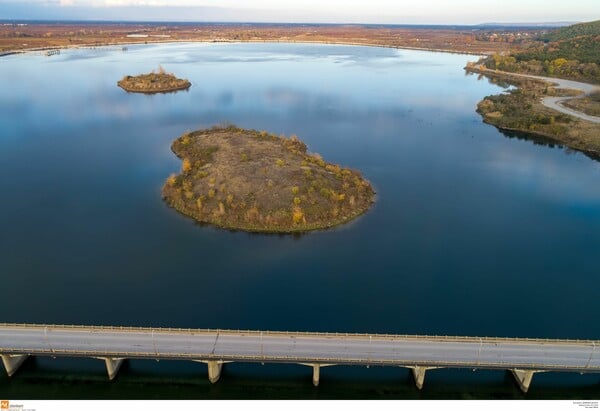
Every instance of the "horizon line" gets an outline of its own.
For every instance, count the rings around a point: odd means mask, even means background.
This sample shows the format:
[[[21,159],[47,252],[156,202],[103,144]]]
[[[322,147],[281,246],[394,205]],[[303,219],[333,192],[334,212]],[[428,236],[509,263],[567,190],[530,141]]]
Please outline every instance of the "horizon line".
[[[53,18],[46,19],[10,18],[0,19],[0,22],[87,22],[134,23],[174,23],[197,24],[242,24],[265,25],[295,25],[354,26],[412,26],[467,27],[496,26],[536,26],[545,27],[562,26],[593,22],[597,20],[575,21],[522,21],[500,22],[464,23],[387,23],[365,22],[324,22],[314,21],[296,22],[274,21],[242,21],[220,20],[168,20],[148,19],[144,20],[89,18],[80,18],[82,19],[70,18],[59,19]]]

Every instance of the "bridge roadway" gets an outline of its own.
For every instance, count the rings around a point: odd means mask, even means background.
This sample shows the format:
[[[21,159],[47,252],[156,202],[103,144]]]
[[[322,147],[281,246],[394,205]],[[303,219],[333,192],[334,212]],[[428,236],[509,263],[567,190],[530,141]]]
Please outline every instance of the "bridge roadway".
[[[105,361],[110,380],[115,377],[123,359],[189,360],[207,363],[210,382],[216,382],[220,376],[222,364],[229,362],[261,362],[296,363],[313,367],[313,384],[319,384],[320,368],[333,365],[392,366],[411,368],[418,388],[422,388],[426,370],[439,368],[505,369],[512,371],[521,389],[526,392],[535,372],[556,371],[587,373],[600,372],[600,341],[462,337],[327,333],[247,331],[187,329],[72,326],[13,324],[0,324],[0,354],[8,374],[12,375],[29,355],[42,356],[94,357]]]

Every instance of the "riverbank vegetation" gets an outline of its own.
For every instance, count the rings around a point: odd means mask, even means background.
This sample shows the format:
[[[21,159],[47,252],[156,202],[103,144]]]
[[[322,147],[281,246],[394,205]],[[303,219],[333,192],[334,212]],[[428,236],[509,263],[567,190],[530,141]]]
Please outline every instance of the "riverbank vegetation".
[[[170,206],[202,223],[208,223],[224,228],[256,232],[283,233],[300,232],[331,227],[348,222],[366,211],[373,204],[375,192],[369,182],[363,178],[360,172],[326,162],[317,154],[308,154],[306,145],[296,137],[276,136],[265,131],[245,130],[232,125],[187,133],[175,140],[172,145],[173,152],[183,160],[181,174],[170,176],[163,187],[163,197]]]
[[[472,66],[468,71],[476,71],[488,77],[491,81],[503,86],[514,86],[510,90],[498,95],[488,96],[478,103],[477,112],[482,115],[485,122],[493,125],[502,130],[520,132],[535,137],[539,137],[586,153],[595,158],[600,158],[600,124],[596,124],[561,113],[546,107],[541,103],[542,97],[576,95],[577,91],[569,90],[555,89],[551,84],[543,81],[477,69]],[[572,103],[583,99],[571,99]]]
[[[150,93],[162,93],[188,89],[192,84],[186,79],[179,79],[172,74],[166,72],[160,65],[157,72],[153,71],[148,74],[143,74],[136,76],[126,76],[118,82],[118,86],[129,92]]]

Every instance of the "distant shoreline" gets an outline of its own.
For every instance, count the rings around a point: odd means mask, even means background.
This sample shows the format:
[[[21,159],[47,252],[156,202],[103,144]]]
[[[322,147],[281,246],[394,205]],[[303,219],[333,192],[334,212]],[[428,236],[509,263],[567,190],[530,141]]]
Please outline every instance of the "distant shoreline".
[[[267,26],[272,27],[276,26],[285,27],[343,27],[347,26],[385,28],[413,28],[436,29],[494,29],[498,28],[519,30],[520,29],[547,29],[559,27],[563,27],[586,22],[584,21],[561,21],[512,23],[490,22],[471,24],[456,24],[398,23],[338,22],[334,23],[320,22],[282,22],[272,21],[268,22],[246,21],[206,21],[150,20],[119,20],[99,19],[95,20],[77,19],[0,19],[0,24],[29,25],[66,24],[73,25],[169,25],[214,26],[218,25],[225,26]]]
[[[114,46],[131,46],[142,45],[165,44],[188,43],[208,44],[219,43],[229,44],[262,43],[316,44],[357,46],[387,48],[402,50],[409,50],[446,53],[450,54],[480,56],[486,55],[489,53],[480,53],[469,51],[461,51],[445,49],[429,48],[425,48],[368,43],[336,41],[292,40],[287,39],[283,40],[186,40],[181,39],[179,40],[154,40],[139,42],[114,42],[98,44],[89,44],[67,45],[58,47],[41,47],[15,50],[11,50],[4,52],[0,52],[0,58],[12,55],[21,54],[25,54],[55,50],[66,50],[87,49],[104,48]]]
[[[460,26],[374,25],[306,24],[257,24],[211,23],[187,24],[88,22],[81,24],[74,22],[59,22],[51,23],[38,22],[34,24],[0,23],[0,53],[23,51],[38,51],[77,47],[93,47],[117,45],[186,42],[225,42],[229,43],[264,42],[339,44],[394,48],[476,55],[508,52],[519,49],[522,41],[540,33],[540,27],[518,28],[483,27],[476,29]],[[501,40],[485,34],[494,31],[501,35]]]

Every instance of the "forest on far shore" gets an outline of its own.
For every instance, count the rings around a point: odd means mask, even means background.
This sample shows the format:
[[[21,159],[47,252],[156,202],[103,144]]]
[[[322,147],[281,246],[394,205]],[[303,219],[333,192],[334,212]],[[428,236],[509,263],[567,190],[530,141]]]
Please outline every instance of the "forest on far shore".
[[[498,70],[578,80],[600,84],[600,20],[595,22],[578,24],[553,31],[540,36],[538,40],[534,42],[524,50],[507,55],[494,54],[481,61],[487,68]]]

